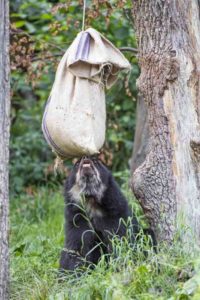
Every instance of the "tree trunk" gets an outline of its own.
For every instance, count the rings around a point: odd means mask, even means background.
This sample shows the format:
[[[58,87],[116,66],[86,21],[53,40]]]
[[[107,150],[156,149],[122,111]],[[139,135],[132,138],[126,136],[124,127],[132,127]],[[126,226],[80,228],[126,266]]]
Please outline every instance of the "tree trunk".
[[[10,96],[9,73],[9,0],[0,0],[0,299],[3,300],[8,299],[8,255],[8,217],[9,203],[8,180],[8,173],[9,151],[9,138],[10,116],[9,118],[10,110]]]
[[[133,0],[133,13],[138,40],[139,56],[139,62],[141,69],[141,74],[138,80],[138,89],[146,101],[148,112],[148,122],[150,134],[149,151],[143,164],[136,169],[132,177],[132,187],[135,194],[142,206],[159,240],[171,241],[181,220],[185,227],[191,228],[196,238],[200,241],[200,109],[200,9],[198,0],[187,1],[183,0]],[[185,237],[189,238],[190,230],[187,230]]]
[[[134,139],[134,143],[132,156],[130,162],[131,171],[134,172],[144,161],[146,157],[148,151],[149,133],[147,118],[147,107],[145,103],[144,98],[139,95],[138,95],[137,99],[136,118],[136,126]]]

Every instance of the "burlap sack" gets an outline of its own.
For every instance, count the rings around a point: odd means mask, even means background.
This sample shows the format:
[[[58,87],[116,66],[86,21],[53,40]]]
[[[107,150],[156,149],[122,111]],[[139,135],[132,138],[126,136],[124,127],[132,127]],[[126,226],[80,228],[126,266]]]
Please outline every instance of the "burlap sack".
[[[116,48],[96,30],[90,28],[83,32],[79,33],[62,58],[58,66],[54,83],[45,110],[42,122],[42,130],[47,141],[56,153],[62,158],[76,157],[98,153],[104,143],[105,137],[106,112],[105,105],[105,93],[103,89],[111,87],[116,80],[120,70],[125,69],[130,69],[130,64],[120,51]]]

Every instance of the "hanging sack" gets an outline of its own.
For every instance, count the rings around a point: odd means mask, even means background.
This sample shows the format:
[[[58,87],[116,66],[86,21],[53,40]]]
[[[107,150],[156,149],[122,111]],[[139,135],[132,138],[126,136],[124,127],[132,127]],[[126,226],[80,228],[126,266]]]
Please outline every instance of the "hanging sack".
[[[112,45],[108,40],[95,30],[91,28],[79,33],[62,58],[58,66],[54,83],[48,100],[45,109],[42,122],[42,130],[47,141],[57,155],[62,158],[76,157],[98,153],[104,143],[105,138],[106,120],[105,95],[104,88],[110,88],[114,83],[120,70],[130,69],[130,65],[128,61],[119,50]]]

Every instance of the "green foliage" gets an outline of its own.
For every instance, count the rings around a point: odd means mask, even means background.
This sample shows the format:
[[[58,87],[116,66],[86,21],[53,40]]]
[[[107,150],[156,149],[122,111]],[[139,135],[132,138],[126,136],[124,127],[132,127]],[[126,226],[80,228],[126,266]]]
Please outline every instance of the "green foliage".
[[[13,120],[12,123],[10,147],[10,178],[12,183],[10,187],[12,193],[17,193],[22,191],[24,187],[28,187],[34,185],[39,185],[46,184],[50,182],[55,183],[61,179],[61,177],[55,177],[53,171],[53,162],[54,156],[45,141],[41,131],[41,113],[43,109],[43,102],[38,100],[39,98],[38,93],[32,94],[30,87],[24,85],[23,81],[19,77],[18,88],[18,94],[12,99],[12,116]]]
[[[125,238],[122,242],[114,238],[113,243],[115,255],[111,256],[109,266],[105,261],[104,255],[93,271],[86,269],[82,276],[78,276],[77,272],[67,274],[63,282],[58,284],[58,264],[60,252],[62,248],[64,235],[63,228],[64,222],[63,212],[64,206],[61,191],[55,192],[42,188],[31,196],[23,195],[12,200],[11,208],[11,299],[19,300],[80,300],[84,299],[89,300],[127,300],[131,299],[146,300],[167,300],[199,299],[199,279],[200,275],[199,260],[199,250],[195,252],[190,244],[190,252],[187,252],[181,243],[177,239],[172,246],[161,245],[157,254],[147,245],[145,238],[142,236],[135,252]],[[132,198],[128,198],[136,207],[137,203]],[[124,193],[129,194],[127,188]],[[140,214],[139,209],[136,213]]]
[[[11,21],[12,25],[11,44],[11,59],[12,73],[11,82],[13,95],[12,100],[11,156],[10,174],[12,191],[19,192],[28,186],[45,184],[46,180],[56,181],[52,173],[46,174],[46,169],[50,170],[53,157],[51,151],[43,138],[40,127],[44,106],[50,92],[54,77],[57,64],[62,54],[67,48],[81,29],[82,15],[82,5],[77,1],[57,1],[43,0],[39,1],[29,0],[25,1],[20,0],[11,2]],[[132,151],[135,120],[135,108],[136,88],[135,83],[139,73],[137,62],[132,53],[126,53],[133,66],[127,86],[127,76],[121,76],[118,82],[111,90],[107,91],[107,134],[105,146],[103,151],[105,158],[114,171],[124,170],[127,166]],[[127,17],[131,1],[107,1],[87,1],[86,22],[86,27],[91,26],[100,31],[118,47],[127,46],[135,47],[136,43],[131,21]]]

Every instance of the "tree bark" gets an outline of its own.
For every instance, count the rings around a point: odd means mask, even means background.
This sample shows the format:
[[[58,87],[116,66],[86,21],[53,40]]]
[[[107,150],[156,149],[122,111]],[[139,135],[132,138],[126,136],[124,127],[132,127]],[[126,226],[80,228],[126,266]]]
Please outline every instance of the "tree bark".
[[[136,127],[135,132],[133,149],[132,156],[130,162],[130,167],[132,172],[134,172],[144,161],[146,157],[148,151],[149,135],[148,123],[147,118],[148,118],[147,111],[147,107],[145,103],[144,98],[139,95],[138,95],[137,99],[136,118]]]
[[[184,224],[185,228],[189,227],[196,238],[200,241],[200,9],[198,0],[187,1],[183,0],[133,0],[133,15],[138,38],[139,62],[141,69],[141,74],[138,80],[138,88],[146,103],[148,112],[148,124],[150,133],[149,150],[145,160],[134,172],[132,178],[132,189],[140,202],[149,220],[151,227],[155,230],[158,240],[172,240],[181,222]],[[185,237],[189,238],[191,231],[186,229]]]
[[[8,252],[8,219],[9,203],[8,180],[8,173],[9,151],[9,142],[10,114],[10,95],[9,72],[9,0],[0,0],[0,299],[4,300],[8,299],[8,257],[9,259]]]

